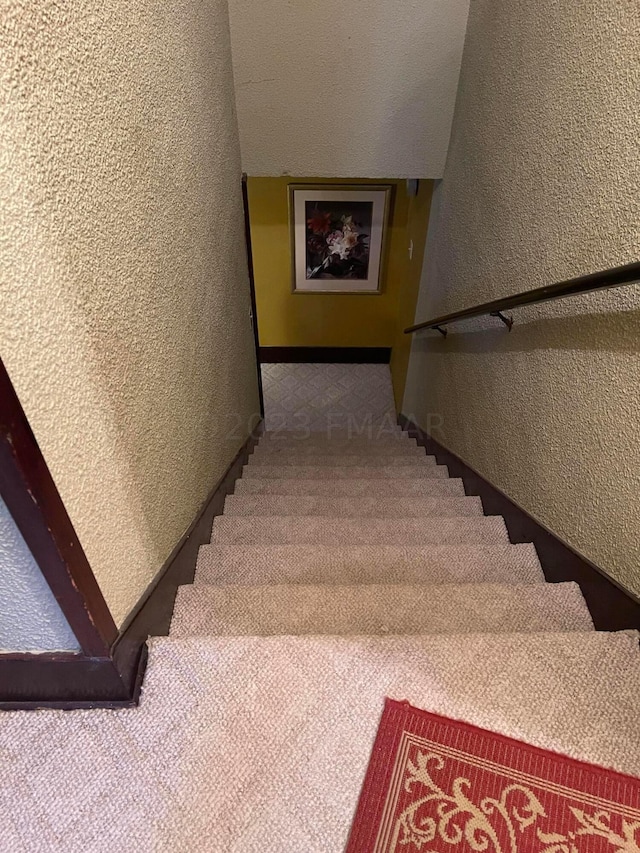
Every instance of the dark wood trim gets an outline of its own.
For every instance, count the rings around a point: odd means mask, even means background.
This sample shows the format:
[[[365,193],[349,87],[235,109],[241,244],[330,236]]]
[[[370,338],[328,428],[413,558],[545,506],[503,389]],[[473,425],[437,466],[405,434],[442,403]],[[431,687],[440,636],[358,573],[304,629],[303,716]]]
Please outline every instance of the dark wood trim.
[[[125,676],[118,668],[111,657],[92,657],[81,654],[0,654],[0,711],[31,710],[42,708],[60,708],[67,709],[106,707],[111,708],[132,706],[137,702],[146,656],[141,656],[138,668]]]
[[[250,290],[251,310],[251,321],[256,357],[256,364],[260,411],[261,417],[264,417],[264,401],[262,377],[260,366],[259,350],[260,351],[257,307],[251,232],[247,173],[242,173],[242,192],[244,219],[245,239]]]
[[[259,357],[261,363],[361,363],[386,364],[390,363],[391,347],[275,347],[259,347]]]
[[[199,546],[209,541],[214,516],[222,513],[226,494],[231,494],[262,429],[261,422],[244,443],[225,474],[212,490],[190,527],[184,534],[118,634],[107,655],[95,657],[81,654],[0,654],[0,710],[28,710],[45,707],[66,709],[104,707],[110,708],[131,706],[137,703],[147,658],[146,642],[149,636],[168,634],[177,587],[193,580]]]
[[[84,654],[89,657],[105,657],[117,634],[117,628],[94,576],[14,389],[4,365],[0,361],[0,493],[73,631]]]
[[[463,478],[466,494],[481,496],[485,515],[501,515],[505,520],[510,539],[513,543],[534,542],[547,582],[573,581],[579,584],[593,618],[596,629],[606,631],[615,631],[627,629],[640,629],[640,600],[621,586],[601,568],[587,559],[543,525],[456,455],[430,436],[403,415],[399,415],[399,424],[436,458],[439,464],[447,465],[451,476]]]
[[[638,282],[640,278],[640,260],[631,263],[548,285],[491,301],[414,324],[403,331],[407,335],[423,329],[436,329],[446,335],[446,331],[439,327],[484,315],[497,317],[511,329],[514,320],[503,316],[502,312],[529,305],[562,299],[595,291],[614,288]]]
[[[141,598],[138,604],[126,620],[113,647],[114,658],[120,670],[130,674],[137,670],[139,656],[149,636],[168,635],[178,586],[193,583],[198,552],[201,545],[209,543],[214,517],[222,514],[226,496],[233,493],[235,485],[262,431],[263,426],[261,421],[245,442],[224,475],[212,490],[189,528],[182,537],[165,563]]]

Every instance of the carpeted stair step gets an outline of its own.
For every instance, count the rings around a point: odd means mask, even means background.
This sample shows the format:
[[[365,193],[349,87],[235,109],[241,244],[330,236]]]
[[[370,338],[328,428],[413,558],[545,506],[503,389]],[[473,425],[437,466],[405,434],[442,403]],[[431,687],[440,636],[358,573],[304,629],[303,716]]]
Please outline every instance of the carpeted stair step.
[[[350,635],[505,633],[553,631],[592,631],[593,623],[577,583],[535,584],[530,586],[487,584],[434,586],[430,585],[276,585],[251,587],[233,586],[183,586],[179,588],[170,634],[177,637],[204,635],[286,635],[327,634]]]
[[[375,583],[440,584],[463,584],[502,583],[525,584],[544,583],[544,577],[534,545],[520,544],[399,546],[387,545],[203,545],[198,553],[195,584],[228,584],[251,585],[282,584],[358,584]]]
[[[375,545],[480,544],[508,543],[508,536],[503,517],[451,518],[354,518],[262,516],[238,517],[224,515],[214,518],[211,544],[258,544]]]
[[[311,431],[304,427],[285,429],[266,430],[260,438],[261,441],[278,443],[290,440],[314,442],[312,441],[352,441],[375,442],[405,440],[416,441],[408,432],[396,425],[392,427],[370,426],[362,423],[359,428],[355,424],[351,429],[327,427],[326,431]]]
[[[367,479],[337,480],[307,480],[289,477],[280,479],[270,478],[241,479],[236,482],[234,495],[294,495],[348,497],[368,496],[381,498],[388,497],[408,498],[415,497],[461,497],[465,495],[464,485],[462,479],[438,479],[434,478],[412,479],[407,478],[376,480]]]
[[[364,430],[329,429],[322,431],[311,431],[304,428],[264,432],[259,438],[260,444],[277,446],[289,443],[304,444],[324,444],[328,443],[335,444],[357,443],[368,446],[376,444],[391,444],[406,443],[417,445],[417,440],[405,431],[398,430],[392,431],[381,431],[377,428],[368,431],[365,426]]]
[[[355,427],[351,429],[333,429],[329,428],[325,431],[311,431],[304,428],[271,431],[267,430],[260,437],[260,441],[266,443],[283,443],[287,441],[318,442],[328,441],[333,442],[351,442],[374,443],[407,441],[416,443],[416,439],[407,432],[399,428],[390,430],[381,430],[377,427],[370,429],[364,424],[359,430]]]
[[[305,454],[301,457],[290,453],[276,454],[260,454],[256,452],[249,456],[248,467],[271,466],[276,465],[290,467],[303,466],[374,468],[380,467],[393,468],[405,468],[415,466],[416,470],[422,467],[436,467],[437,463],[434,456],[427,456],[423,454],[394,456],[390,455],[373,456],[365,452],[357,455],[351,454],[337,455],[323,454],[319,455],[311,454]]]
[[[374,443],[367,445],[352,442],[339,444],[328,441],[324,443],[292,443],[264,445],[260,443],[254,449],[252,457],[258,458],[265,456],[276,459],[285,456],[303,460],[309,455],[330,455],[334,456],[359,455],[374,458],[379,456],[396,457],[422,457],[426,455],[425,449],[404,441],[398,441],[394,443]]]
[[[392,452],[398,448],[402,451],[419,450],[425,451],[424,447],[419,446],[415,439],[398,436],[393,439],[370,439],[354,438],[350,439],[318,437],[310,438],[299,438],[291,437],[279,440],[267,440],[261,437],[256,446],[265,451],[274,452],[284,448],[305,450],[312,452],[315,448],[319,453],[335,448],[341,451],[353,448],[358,453],[366,453],[370,450],[386,449]]]
[[[307,516],[344,518],[420,518],[443,517],[448,518],[482,516],[484,511],[480,497],[392,497],[386,498],[366,496],[356,497],[303,496],[277,495],[231,495],[226,498],[223,514],[230,516]]]
[[[277,479],[288,478],[332,480],[369,479],[427,478],[445,479],[449,476],[447,467],[429,464],[389,466],[350,466],[346,467],[315,465],[285,466],[280,461],[277,465],[257,464],[244,466],[241,478],[273,478]],[[423,457],[423,461],[429,457]]]

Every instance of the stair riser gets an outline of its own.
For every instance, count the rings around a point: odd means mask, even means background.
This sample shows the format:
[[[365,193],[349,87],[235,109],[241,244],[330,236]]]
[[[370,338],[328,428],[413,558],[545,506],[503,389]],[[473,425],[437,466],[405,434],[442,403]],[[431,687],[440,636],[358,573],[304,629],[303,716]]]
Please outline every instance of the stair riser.
[[[334,442],[359,441],[364,443],[391,442],[402,440],[413,442],[417,440],[399,427],[381,429],[378,425],[369,428],[365,425],[362,429],[330,428],[323,432],[309,430],[303,427],[299,428],[266,430],[260,438],[261,442],[277,443],[291,440],[300,441],[329,441]]]
[[[278,479],[295,477],[300,479],[339,480],[363,479],[380,480],[404,478],[448,479],[448,469],[444,466],[436,466],[422,465],[413,467],[409,466],[382,467],[330,466],[299,466],[247,465],[243,468],[242,477],[247,478]]]
[[[553,631],[592,631],[593,625],[579,589],[576,584],[564,584],[523,586],[486,584],[477,584],[472,586],[378,585],[337,586],[187,587],[180,588],[171,631],[176,636],[215,635],[289,635],[326,634],[349,635],[503,633]]]
[[[293,443],[276,447],[260,445],[256,446],[251,458],[259,458],[265,456],[277,459],[284,457],[289,457],[295,459],[303,459],[308,456],[319,455],[339,456],[350,455],[358,455],[365,456],[370,459],[380,457],[423,458],[427,452],[422,448],[403,443],[391,444],[380,446],[367,447],[356,445],[335,445],[328,442],[322,445],[315,444],[308,446],[297,445]]]
[[[412,449],[416,450],[421,448],[415,439],[405,437],[406,433],[390,439],[371,439],[351,438],[353,439],[314,437],[307,438],[292,436],[279,439],[269,439],[265,437],[260,438],[256,446],[268,450],[275,450],[285,448],[311,448],[315,447],[324,450],[334,447],[341,450],[347,447],[358,448],[358,452],[367,452],[371,449],[396,448]]]
[[[446,498],[382,498],[360,497],[333,498],[301,496],[249,496],[233,495],[226,498],[224,514],[228,516],[298,516],[372,518],[478,517],[484,515],[481,500],[476,497]]]
[[[254,516],[249,518],[221,516],[214,520],[212,544],[252,544],[397,545],[458,544],[492,544],[509,541],[502,518],[408,519],[326,519],[287,517],[260,517]]]
[[[425,478],[421,480],[414,479],[380,480],[299,480],[294,478],[282,479],[242,479],[236,482],[234,493],[238,495],[270,495],[343,496],[347,497],[376,496],[381,498],[396,497],[400,498],[415,497],[461,497],[465,495],[463,481],[459,479],[443,479]]]
[[[436,467],[435,457],[425,456],[390,456],[348,455],[338,456],[322,455],[318,456],[310,454],[298,457],[289,454],[275,455],[270,454],[260,455],[254,453],[249,458],[248,467],[265,465],[272,466],[276,464],[285,467],[311,466],[330,467],[357,467],[374,468],[378,467],[399,468],[414,467],[418,469],[422,467]]]
[[[544,576],[534,547],[530,544],[501,546],[429,546],[425,547],[355,546],[299,546],[295,545],[249,546],[235,545],[218,547],[210,545],[201,547],[197,562],[196,583],[205,583],[251,585],[270,584],[429,583],[438,584],[457,583],[544,583]]]

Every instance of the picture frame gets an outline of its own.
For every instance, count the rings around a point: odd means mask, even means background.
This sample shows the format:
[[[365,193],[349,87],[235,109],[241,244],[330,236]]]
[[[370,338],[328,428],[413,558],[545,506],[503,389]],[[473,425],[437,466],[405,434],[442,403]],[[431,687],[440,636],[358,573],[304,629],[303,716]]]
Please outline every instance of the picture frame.
[[[289,184],[289,213],[291,234],[292,286],[293,293],[338,294],[381,294],[392,186],[368,184]]]

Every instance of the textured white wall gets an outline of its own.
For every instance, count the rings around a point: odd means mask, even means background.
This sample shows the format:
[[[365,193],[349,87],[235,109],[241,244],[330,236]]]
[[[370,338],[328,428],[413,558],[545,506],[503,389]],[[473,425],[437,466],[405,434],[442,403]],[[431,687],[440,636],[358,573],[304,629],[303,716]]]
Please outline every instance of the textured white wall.
[[[296,0],[229,0],[236,93],[244,170],[253,176],[308,175],[335,177],[433,178],[442,176],[450,134],[469,0],[350,0],[325,0],[321,3]]]
[[[164,2],[160,0],[78,0],[68,5],[52,0],[8,0],[3,4],[0,55],[0,190],[3,201],[0,219],[1,354],[116,621],[122,623],[242,444],[257,403],[240,193],[240,160],[233,92],[227,10],[224,0]]]
[[[79,645],[50,589],[5,504],[0,497],[0,651],[58,650],[79,651]]]
[[[640,258],[640,138],[637,125],[640,106],[640,5],[634,0],[473,0],[449,156],[439,196],[438,232],[429,245],[416,320]],[[445,342],[437,333],[420,333],[414,341],[404,406],[450,448],[539,519],[630,588],[640,594],[640,540],[638,536],[638,499],[640,478],[640,286],[516,311],[512,333],[495,320],[478,320],[453,328]]]

